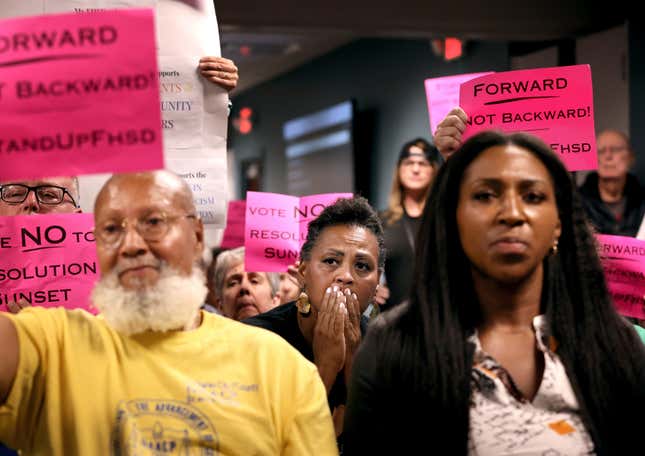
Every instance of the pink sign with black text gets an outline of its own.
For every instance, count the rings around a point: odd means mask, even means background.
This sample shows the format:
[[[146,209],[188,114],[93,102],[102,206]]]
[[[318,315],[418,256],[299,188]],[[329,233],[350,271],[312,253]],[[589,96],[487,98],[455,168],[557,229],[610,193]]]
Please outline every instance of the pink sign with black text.
[[[231,200],[228,204],[226,223],[220,247],[230,249],[243,246],[244,244],[246,208],[246,200]]]
[[[507,133],[516,132],[530,133],[541,138],[562,160],[569,171],[597,169],[597,162],[593,106],[593,95],[590,65],[569,66],[510,71],[491,74],[464,82],[460,88],[460,105],[469,117],[466,129],[462,137],[464,141],[476,133],[488,129],[498,129]]]
[[[56,14],[0,20],[0,176],[0,181],[33,179],[50,176],[63,176],[112,172],[128,172],[163,168],[160,102],[153,9],[120,9],[94,12],[90,14]]]
[[[433,135],[436,130],[437,126],[446,115],[455,107],[459,106],[459,93],[461,84],[475,78],[485,75],[490,74],[490,72],[483,72],[479,73],[473,73],[463,74],[426,79],[424,83],[425,86],[430,124],[430,134]]]
[[[23,300],[32,305],[46,307],[82,308],[96,314],[96,310],[90,306],[89,296],[99,274],[93,230],[94,223],[92,214],[76,214],[25,215],[0,217],[0,310],[7,310],[7,302]]]
[[[289,266],[298,260],[301,246],[305,243],[309,223],[319,215],[325,207],[334,203],[340,198],[352,198],[352,193],[334,193],[320,194],[300,197],[282,194],[259,192],[247,192],[246,205],[245,250],[245,270],[261,272],[285,272]]]
[[[625,236],[604,235],[596,234],[599,245],[599,253],[602,263],[608,288],[619,313],[626,316],[645,320],[645,241]]]

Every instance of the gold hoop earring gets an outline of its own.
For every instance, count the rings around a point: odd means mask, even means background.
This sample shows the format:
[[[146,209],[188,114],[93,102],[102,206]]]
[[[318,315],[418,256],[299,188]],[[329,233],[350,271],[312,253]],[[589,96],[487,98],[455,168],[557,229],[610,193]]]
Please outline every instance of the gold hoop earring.
[[[297,306],[298,312],[304,317],[308,317],[311,313],[311,304],[308,296],[303,289],[297,300]]]
[[[549,251],[550,255],[555,256],[558,254],[558,243],[559,243],[558,239],[555,239]]]

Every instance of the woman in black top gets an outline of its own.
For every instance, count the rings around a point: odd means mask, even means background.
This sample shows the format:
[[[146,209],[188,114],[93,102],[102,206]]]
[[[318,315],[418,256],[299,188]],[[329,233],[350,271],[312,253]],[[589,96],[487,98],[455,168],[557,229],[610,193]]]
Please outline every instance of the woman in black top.
[[[279,306],[265,313],[241,321],[270,330],[280,335],[316,365],[326,387],[341,452],[342,444],[341,434],[346,396],[346,388],[354,356],[366,327],[366,319],[362,316],[375,294],[384,259],[383,232],[378,216],[365,198],[356,197],[349,199],[341,199],[324,209],[318,217],[309,224],[307,238],[301,249],[298,269],[299,281],[304,284],[303,291],[297,301]],[[279,359],[275,364],[279,369]]]
[[[473,136],[442,166],[436,178],[423,215],[416,260],[413,290],[409,302],[381,315],[371,325],[354,361],[345,420],[345,454],[444,454],[448,455],[579,454],[616,455],[642,453],[641,424],[636,418],[645,407],[645,349],[631,325],[617,313],[607,289],[595,242],[571,176],[549,146],[532,136],[489,131]]]
[[[441,158],[436,148],[421,137],[406,143],[401,150],[392,182],[392,186],[387,209],[381,216],[385,231],[386,260],[385,265],[385,286],[381,286],[378,294],[380,310],[387,310],[408,298],[411,281],[416,238],[420,222],[420,218],[434,176],[441,163]]]

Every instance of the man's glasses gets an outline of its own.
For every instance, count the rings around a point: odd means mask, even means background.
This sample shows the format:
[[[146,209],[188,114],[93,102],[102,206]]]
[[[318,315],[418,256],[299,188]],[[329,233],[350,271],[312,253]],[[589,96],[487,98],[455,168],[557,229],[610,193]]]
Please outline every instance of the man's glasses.
[[[66,188],[54,185],[47,185],[29,186],[21,184],[8,184],[4,185],[0,185],[0,199],[6,203],[15,204],[23,203],[27,198],[30,192],[33,191],[39,204],[47,205],[58,205],[65,202],[65,195],[68,195],[74,207],[79,207],[71,194]]]
[[[431,165],[429,161],[424,159],[416,160],[408,158],[406,158],[401,162],[401,166],[406,168],[416,166],[414,165],[419,165],[419,167],[423,168],[430,167]]]
[[[621,152],[627,150],[627,146],[606,146],[604,147],[598,148],[598,153],[602,155],[606,154],[607,152],[612,153],[612,154]]]
[[[172,223],[179,219],[184,217],[193,219],[197,219],[197,216],[193,214],[170,216],[162,212],[155,212],[137,219],[134,227],[139,235],[145,240],[152,242],[159,241],[167,234]],[[128,223],[126,219],[118,221],[116,220],[107,220],[96,225],[94,232],[96,238],[108,246],[114,246],[120,244],[124,237],[127,229]]]

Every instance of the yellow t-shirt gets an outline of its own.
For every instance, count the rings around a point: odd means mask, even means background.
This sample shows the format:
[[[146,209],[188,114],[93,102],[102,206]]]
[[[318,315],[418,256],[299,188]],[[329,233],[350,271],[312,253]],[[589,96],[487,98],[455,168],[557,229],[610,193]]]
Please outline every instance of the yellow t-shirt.
[[[95,456],[112,454],[127,455],[334,455],[338,453],[324,386],[315,367],[286,342],[275,334],[216,315],[204,312],[202,325],[197,330],[124,336],[109,327],[105,321],[79,310],[29,308],[11,317],[18,331],[20,356],[17,375],[6,403],[0,407],[0,441],[31,455]]]

